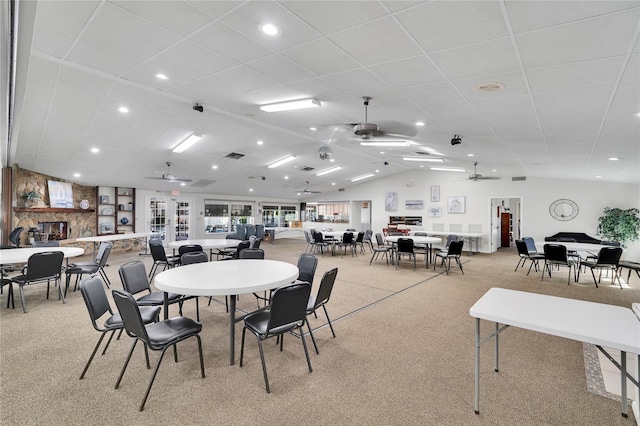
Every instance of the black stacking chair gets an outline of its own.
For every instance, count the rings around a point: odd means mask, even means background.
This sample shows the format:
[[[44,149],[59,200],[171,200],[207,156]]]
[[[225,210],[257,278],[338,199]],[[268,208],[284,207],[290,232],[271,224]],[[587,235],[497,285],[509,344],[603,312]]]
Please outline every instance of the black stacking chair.
[[[341,248],[342,250],[342,256],[347,253],[346,252],[347,247],[348,247],[351,253],[352,257],[355,256],[355,245],[354,236],[352,232],[344,232],[343,234],[342,241],[338,243],[337,244],[340,250]]]
[[[318,262],[318,258],[314,255],[308,254],[302,254],[298,256],[297,266],[299,270],[299,275],[296,281],[303,282],[307,282],[313,285],[313,282]]]
[[[72,264],[67,267],[65,271],[66,276],[65,297],[73,274],[76,276],[74,291],[77,289],[79,281],[82,277],[82,275],[89,275],[99,273],[107,287],[110,288],[110,282],[104,269],[107,263],[113,244],[110,242],[102,242],[101,247],[104,243],[104,249],[101,251],[98,263],[85,263],[87,264],[80,263]]]
[[[203,252],[203,249],[201,245],[195,244],[190,244],[188,245],[183,245],[178,248],[178,259],[181,260],[183,254],[194,252]],[[181,261],[178,263],[181,264]]]
[[[61,273],[64,254],[60,251],[50,251],[48,252],[36,253],[30,256],[27,263],[26,270],[23,274],[12,277],[10,286],[14,283],[18,285],[22,304],[23,312],[27,312],[23,289],[25,285],[47,282],[47,300],[49,297],[49,290],[51,281],[58,285],[59,294],[59,298],[65,303],[61,282]],[[8,290],[13,294],[13,289]]]
[[[389,263],[389,252],[392,251],[392,247],[385,245],[382,235],[379,233],[375,234],[376,239],[377,247],[373,248],[373,253],[370,262],[370,266],[374,260],[376,260],[380,253],[383,253],[388,265]]]
[[[309,371],[313,372],[304,335],[303,328],[306,321],[306,311],[312,286],[305,282],[279,288],[275,290],[268,309],[260,309],[247,315],[244,319],[240,357],[240,367],[243,367],[243,360],[245,337],[247,329],[256,336],[258,343],[266,389],[266,393],[270,393],[269,382],[266,367],[262,341],[272,337],[279,337],[280,352],[283,348],[284,334],[300,330],[299,336],[302,341]]]
[[[396,262],[396,270],[400,262],[400,259],[404,256],[408,257],[410,260],[413,259],[413,268],[415,272],[416,266],[416,255],[414,251],[414,241],[409,238],[398,238],[395,252]]]
[[[124,290],[133,295],[137,295],[143,292],[143,295],[138,297],[136,301],[141,306],[164,306],[164,292],[160,291],[152,292],[147,277],[145,266],[142,261],[133,261],[121,265],[119,269],[119,273]],[[182,315],[182,296],[174,293],[168,293],[168,304],[179,304],[180,315]]]
[[[582,266],[590,268],[596,286],[597,288],[600,281],[603,269],[607,269],[611,271],[612,275],[612,284],[614,284],[616,277],[622,290],[622,286],[620,278],[618,274],[619,263],[623,250],[619,247],[601,247],[596,260],[586,260],[581,263]],[[599,276],[597,281],[594,273],[594,269],[599,269]]]
[[[329,301],[334,284],[337,276],[338,268],[334,268],[324,273],[316,296],[310,296],[308,301],[306,315],[314,314],[317,319],[317,311],[321,306],[325,313],[331,331],[334,338],[336,337],[326,306]],[[319,352],[310,324],[307,320],[307,325],[316,353],[319,354]]]
[[[524,267],[527,260],[530,260],[531,262],[527,275],[529,275],[531,268],[535,265],[535,271],[538,272],[538,262],[545,259],[544,255],[539,253],[530,253],[527,246],[526,242],[522,240],[516,240],[516,246],[518,251],[519,259],[518,263],[514,271],[516,271],[520,267]]]
[[[102,353],[103,356],[106,352],[116,331],[124,329],[124,325],[119,314],[114,314],[112,310],[103,287],[102,281],[98,275],[93,275],[84,279],[80,283],[80,290],[87,308],[92,324],[95,330],[102,333],[79,379],[83,379],[106,334],[111,333]],[[158,321],[161,307],[142,307],[140,310],[142,321],[146,324]],[[103,325],[98,324],[104,320]]]
[[[325,240],[322,233],[320,232],[314,232],[312,233],[313,239],[313,252],[316,254],[319,249],[323,256],[324,256],[324,248],[329,246],[333,244],[333,241]]]
[[[542,281],[544,278],[545,272],[548,272],[550,278],[551,276],[551,270],[552,266],[567,266],[569,269],[569,273],[567,281],[568,286],[570,284],[571,270],[573,267],[574,271],[574,280],[577,282],[579,278],[579,262],[574,259],[569,257],[567,249],[564,245],[554,244],[544,244],[544,253],[545,261],[542,273]]]
[[[448,276],[451,267],[450,263],[452,258],[455,260],[460,269],[462,274],[464,275],[463,268],[460,259],[462,252],[464,241],[462,240],[457,240],[450,243],[447,251],[441,251],[436,254],[436,258],[434,261],[434,272],[436,267],[437,259],[441,257],[441,267],[443,264],[446,268],[446,272]]]
[[[152,280],[156,273],[158,268],[162,265],[164,271],[168,268],[172,268],[180,264],[180,259],[176,256],[167,256],[165,249],[160,240],[151,240],[149,244],[150,251],[154,262],[149,274],[149,280]]]
[[[175,317],[147,325],[144,324],[138,304],[130,293],[117,290],[113,290],[113,297],[116,304],[127,334],[134,339],[127,357],[114,388],[118,389],[138,340],[141,340],[148,349],[161,352],[138,410],[142,412],[165,352],[169,347],[174,346],[174,352],[175,362],[178,362],[176,343],[192,337],[196,337],[200,359],[201,377],[205,378],[205,374],[201,341],[199,334],[203,326],[198,322],[186,317]],[[171,395],[175,390],[173,382],[172,387],[167,394]],[[147,356],[147,365],[149,369],[149,361]]]
[[[181,265],[184,266],[196,263],[202,263],[210,261],[207,254],[203,251],[196,251],[190,252],[185,253],[181,256],[180,261]]]

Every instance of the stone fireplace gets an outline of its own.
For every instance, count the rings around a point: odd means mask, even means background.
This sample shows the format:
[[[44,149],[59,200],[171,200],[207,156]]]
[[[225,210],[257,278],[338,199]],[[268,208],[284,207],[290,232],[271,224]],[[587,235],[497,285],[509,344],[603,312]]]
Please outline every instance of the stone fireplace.
[[[68,222],[64,221],[57,221],[55,222],[38,222],[39,235],[41,241],[52,241],[66,240],[70,233]]]

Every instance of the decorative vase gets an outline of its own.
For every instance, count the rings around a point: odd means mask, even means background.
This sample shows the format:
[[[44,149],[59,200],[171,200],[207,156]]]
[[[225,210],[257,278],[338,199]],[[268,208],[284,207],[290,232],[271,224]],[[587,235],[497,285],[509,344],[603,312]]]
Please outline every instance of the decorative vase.
[[[121,218],[120,222],[122,222],[120,223],[124,225],[128,224],[129,221],[128,218],[124,217],[122,218]]]

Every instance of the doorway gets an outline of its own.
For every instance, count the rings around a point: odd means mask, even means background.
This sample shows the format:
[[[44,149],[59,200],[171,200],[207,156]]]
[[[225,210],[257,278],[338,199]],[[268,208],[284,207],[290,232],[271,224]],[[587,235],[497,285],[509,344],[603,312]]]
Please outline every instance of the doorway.
[[[490,239],[490,252],[494,252],[501,248],[515,247],[515,240],[521,239],[522,233],[522,225],[521,221],[522,215],[522,196],[505,196],[501,197],[490,197],[490,228],[491,232]]]
[[[190,225],[191,225],[193,200],[183,198],[157,197],[146,197],[145,201],[146,209],[146,215],[145,222],[147,226],[147,231],[159,234],[157,237],[161,240],[166,247],[169,242],[179,239],[189,239],[192,232]]]

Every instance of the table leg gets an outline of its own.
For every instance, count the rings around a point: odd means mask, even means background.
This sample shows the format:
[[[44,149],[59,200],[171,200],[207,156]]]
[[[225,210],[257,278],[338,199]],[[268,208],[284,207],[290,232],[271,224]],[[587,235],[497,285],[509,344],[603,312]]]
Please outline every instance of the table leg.
[[[628,417],[628,410],[627,389],[627,370],[626,365],[627,359],[625,351],[621,351],[621,398],[622,412],[622,416],[626,418]]]
[[[230,314],[229,323],[229,332],[230,340],[229,345],[230,361],[230,365],[234,365],[235,359],[235,324],[236,320],[235,319],[236,301],[237,295],[231,295],[230,297],[229,316]]]
[[[476,317],[476,332],[475,355],[475,382],[474,405],[474,410],[475,414],[479,414],[479,392],[480,358],[480,319]]]
[[[499,325],[496,321],[495,326],[495,366],[494,368],[495,372],[499,372]]]

